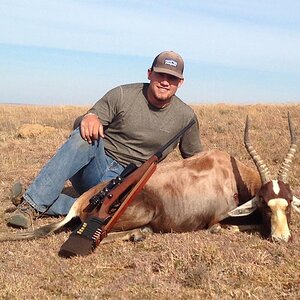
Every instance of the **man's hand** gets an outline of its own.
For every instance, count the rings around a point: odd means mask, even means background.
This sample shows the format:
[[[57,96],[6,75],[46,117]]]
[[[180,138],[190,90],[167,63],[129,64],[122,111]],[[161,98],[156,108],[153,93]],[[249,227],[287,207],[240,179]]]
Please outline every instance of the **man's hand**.
[[[82,138],[90,144],[94,141],[98,140],[101,138],[99,137],[104,138],[103,126],[97,115],[93,114],[88,114],[83,117],[83,118],[80,125],[80,131]]]

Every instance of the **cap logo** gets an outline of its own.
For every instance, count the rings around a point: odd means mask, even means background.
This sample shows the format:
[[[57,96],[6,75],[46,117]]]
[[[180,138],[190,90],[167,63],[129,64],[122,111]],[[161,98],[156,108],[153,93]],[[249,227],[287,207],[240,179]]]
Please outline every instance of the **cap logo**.
[[[178,67],[177,66],[178,63],[172,59],[165,59],[164,64],[169,65],[174,67]]]

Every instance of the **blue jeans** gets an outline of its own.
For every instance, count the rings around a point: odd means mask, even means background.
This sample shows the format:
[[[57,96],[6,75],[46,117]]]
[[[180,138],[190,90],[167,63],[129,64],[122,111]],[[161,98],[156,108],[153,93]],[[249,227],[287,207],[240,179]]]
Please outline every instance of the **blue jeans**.
[[[76,199],[72,197],[62,193],[65,183],[69,178],[74,188],[79,194],[81,194],[99,183],[114,178],[122,172],[124,167],[107,155],[106,155],[102,139],[91,144],[89,144],[82,139],[78,128],[71,133],[69,138],[43,168],[23,196],[26,201],[39,212],[43,212],[47,210],[47,215],[66,215]]]

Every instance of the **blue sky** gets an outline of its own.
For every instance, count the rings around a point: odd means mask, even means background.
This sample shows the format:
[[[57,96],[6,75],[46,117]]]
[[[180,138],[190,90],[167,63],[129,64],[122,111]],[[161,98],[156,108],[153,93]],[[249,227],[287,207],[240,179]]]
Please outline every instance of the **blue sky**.
[[[147,81],[146,72],[154,57],[163,50],[174,50],[181,54],[185,61],[185,82],[177,94],[188,104],[201,103],[291,103],[300,102],[300,1],[285,0],[281,1],[273,0],[216,0],[212,1],[192,0],[173,1],[155,0],[111,0],[107,1],[85,0],[0,0],[0,103],[61,104],[94,104],[105,92],[119,84]]]

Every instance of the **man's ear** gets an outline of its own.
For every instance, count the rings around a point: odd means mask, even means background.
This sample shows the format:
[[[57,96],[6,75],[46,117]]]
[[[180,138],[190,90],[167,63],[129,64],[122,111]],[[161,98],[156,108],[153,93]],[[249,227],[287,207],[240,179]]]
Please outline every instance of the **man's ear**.
[[[178,86],[179,89],[183,84],[184,82],[184,79],[180,79]]]
[[[152,73],[152,70],[149,68],[147,72],[148,81],[149,79],[150,81],[150,77]]]

